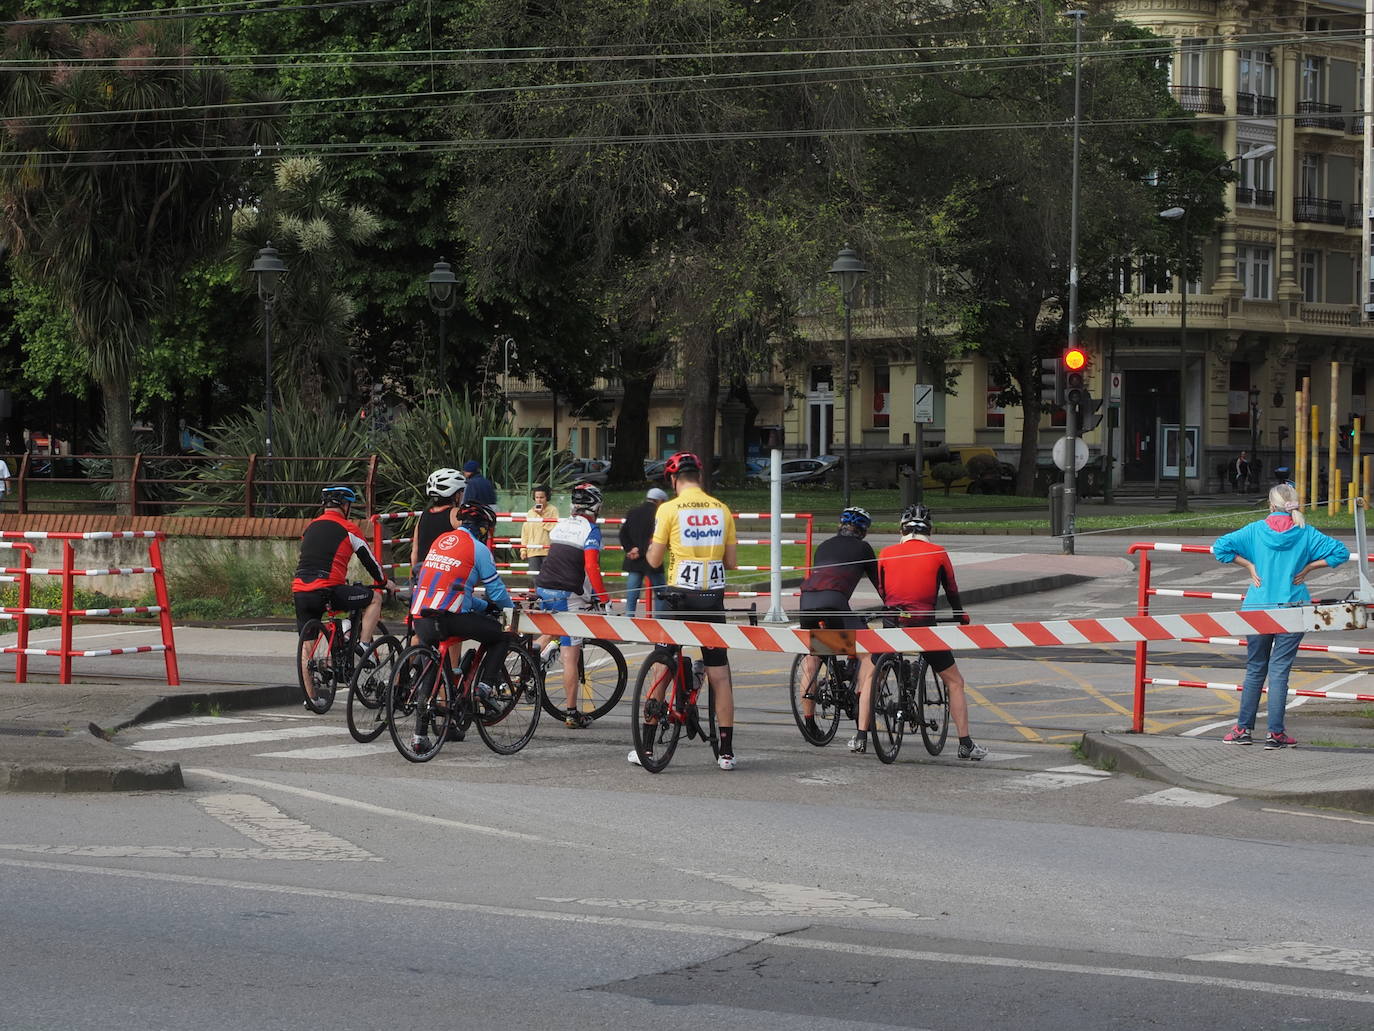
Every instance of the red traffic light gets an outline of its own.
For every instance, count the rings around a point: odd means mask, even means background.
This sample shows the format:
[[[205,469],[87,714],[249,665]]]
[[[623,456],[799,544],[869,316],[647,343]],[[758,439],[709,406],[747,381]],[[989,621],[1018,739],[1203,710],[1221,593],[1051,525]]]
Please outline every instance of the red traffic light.
[[[1064,367],[1069,371],[1074,372],[1082,370],[1087,363],[1087,357],[1084,351],[1078,348],[1071,348],[1064,353],[1063,358]]]

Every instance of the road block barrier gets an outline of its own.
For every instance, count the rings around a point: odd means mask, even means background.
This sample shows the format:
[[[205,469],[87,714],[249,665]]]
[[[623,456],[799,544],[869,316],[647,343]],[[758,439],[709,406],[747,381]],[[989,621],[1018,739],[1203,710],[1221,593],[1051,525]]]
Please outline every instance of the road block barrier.
[[[177,686],[179,682],[169,598],[160,546],[166,535],[158,531],[63,532],[24,531],[2,531],[0,541],[56,540],[62,543],[62,566],[53,568],[33,566],[23,551],[20,566],[0,569],[7,578],[19,577],[20,586],[19,605],[0,610],[19,621],[19,637],[15,645],[2,649],[3,653],[16,655],[16,683],[27,682],[27,656],[39,655],[59,657],[59,683],[70,684],[73,658],[156,652],[164,653],[168,685]],[[157,615],[163,640],[159,644],[115,648],[82,650],[73,648],[73,629],[76,618],[121,615]],[[74,608],[75,578],[82,576],[112,576],[149,574],[153,577],[156,605],[98,608]],[[79,541],[146,539],[149,543],[149,566],[76,568],[75,547]],[[28,647],[28,621],[31,616],[57,616],[60,622],[60,648],[50,649]],[[31,606],[31,578],[35,576],[53,576],[61,579],[61,608],[39,608]]]
[[[1208,598],[1222,600],[1243,600],[1245,594],[1190,588],[1158,588],[1151,586],[1152,552],[1167,552],[1213,556],[1211,546],[1189,545],[1165,542],[1143,542],[1130,545],[1127,553],[1140,555],[1137,604],[1138,616],[1149,617],[1150,597]],[[1234,691],[1242,691],[1243,685],[1233,683],[1154,677],[1148,676],[1148,641],[1142,640],[1135,645],[1133,731],[1139,733],[1144,729],[1146,687],[1151,685]],[[1226,632],[1209,629],[1194,635],[1176,638],[1181,642],[1245,647],[1246,640]],[[1289,687],[1289,696],[1366,702],[1374,701],[1374,694],[1309,690]],[[1348,654],[1374,655],[1374,649],[1331,645],[1301,644],[1299,651]],[[1311,632],[1321,630],[1360,629],[1360,626],[1304,626],[1292,631],[1253,629],[1247,633]],[[1300,611],[1296,609],[1262,610],[1275,612]],[[1337,606],[1320,606],[1329,610]]]
[[[0,572],[0,582],[17,584],[17,611],[11,611],[8,607],[0,612],[0,619],[14,621],[17,633],[15,649],[16,659],[16,682],[24,682],[27,672],[27,652],[29,629],[29,617],[27,611],[30,601],[30,585],[29,572],[34,545],[26,542],[12,541],[0,541],[0,551],[15,552],[19,555],[19,566],[5,566]]]

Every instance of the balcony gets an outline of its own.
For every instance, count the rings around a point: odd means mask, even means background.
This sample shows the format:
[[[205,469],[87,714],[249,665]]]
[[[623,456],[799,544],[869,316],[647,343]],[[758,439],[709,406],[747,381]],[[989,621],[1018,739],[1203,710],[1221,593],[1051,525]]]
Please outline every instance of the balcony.
[[[1363,135],[1364,131],[1364,120],[1365,116],[1364,112],[1356,112],[1349,121],[1348,129],[1348,133],[1352,135]]]
[[[1277,109],[1276,97],[1245,92],[1237,93],[1237,113],[1242,116],[1267,117],[1275,117]]]
[[[1345,119],[1339,116],[1342,110],[1342,105],[1313,101],[1301,101],[1297,103],[1295,124],[1298,128],[1323,129],[1345,133]]]
[[[1360,324],[1358,307],[1354,305],[1338,305],[1303,302],[1299,310],[1299,321],[1307,325],[1340,328],[1346,328]]]
[[[1358,202],[1352,202],[1351,207],[1346,216],[1345,226],[1349,229],[1362,228],[1364,220],[1361,208]]]
[[[1190,112],[1216,114],[1225,114],[1225,106],[1222,91],[1219,87],[1182,85],[1170,87],[1181,107]]]
[[[1275,194],[1273,190],[1244,187],[1236,187],[1237,203],[1258,207],[1274,208],[1275,203]]]
[[[1295,206],[1294,221],[1299,222],[1332,225],[1344,227],[1346,223],[1343,202],[1307,196],[1299,196],[1294,199]]]

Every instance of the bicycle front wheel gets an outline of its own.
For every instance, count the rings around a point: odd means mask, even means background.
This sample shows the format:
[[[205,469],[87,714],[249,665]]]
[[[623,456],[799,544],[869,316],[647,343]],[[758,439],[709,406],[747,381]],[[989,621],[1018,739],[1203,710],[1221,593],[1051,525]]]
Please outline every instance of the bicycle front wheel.
[[[682,728],[682,724],[669,721],[668,714],[670,693],[676,689],[678,658],[676,654],[669,655],[656,650],[645,661],[639,670],[632,698],[632,732],[634,747],[641,766],[653,774],[665,770],[675,751]]]
[[[905,716],[902,710],[902,658],[894,654],[887,654],[878,659],[874,670],[872,687],[873,719],[873,730],[872,735],[875,751],[881,762],[891,764],[896,760],[903,740]]]
[[[623,654],[614,643],[599,639],[585,639],[581,646],[574,699],[577,709],[590,720],[598,719],[612,711],[622,698],[628,682],[627,666]],[[562,720],[566,713],[566,696],[562,651],[560,647],[544,675],[542,698],[545,711],[556,719]]]
[[[807,729],[803,707],[804,665],[807,655],[797,655],[792,665],[789,692],[794,719],[804,739],[817,747],[825,746],[834,738],[839,724],[840,710],[835,697],[835,686],[832,680],[833,664],[820,657],[816,675],[811,688],[811,697],[814,701],[814,720],[819,732],[814,734]]]
[[[425,645],[415,645],[401,653],[386,693],[386,720],[394,744],[400,754],[409,761],[417,763],[427,762],[437,755],[447,737],[452,718],[453,701],[451,684],[446,699],[439,701],[440,666],[437,651]]]
[[[925,747],[931,755],[938,755],[943,751],[947,738],[950,714],[949,707],[948,689],[942,678],[923,658],[919,660],[919,669],[917,674],[918,722]]]
[[[298,680],[306,706],[309,710],[318,714],[325,714],[333,704],[335,690],[334,667],[331,655],[332,630],[319,620],[310,620],[304,625],[298,637],[297,664]]]
[[[387,727],[385,706],[386,694],[402,649],[399,640],[390,636],[383,636],[376,639],[365,647],[364,654],[358,657],[350,683],[346,707],[346,720],[350,734],[359,742],[370,742],[379,736]]]
[[[540,717],[543,676],[534,653],[523,643],[514,641],[505,645],[504,657],[494,658],[490,652],[479,670],[476,687],[476,726],[483,740],[492,751],[506,756],[521,751],[533,736]]]

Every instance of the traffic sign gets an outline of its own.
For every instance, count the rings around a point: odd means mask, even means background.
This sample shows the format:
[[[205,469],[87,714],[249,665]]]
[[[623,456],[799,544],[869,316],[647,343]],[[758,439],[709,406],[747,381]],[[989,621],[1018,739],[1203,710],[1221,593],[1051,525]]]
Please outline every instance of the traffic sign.
[[[1109,375],[1109,384],[1108,399],[1110,403],[1119,404],[1122,400],[1122,386],[1123,374],[1120,372],[1114,372]]]
[[[914,398],[915,422],[925,424],[933,424],[935,420],[934,413],[934,406],[933,385],[917,383],[914,389]]]
[[[1054,443],[1052,452],[1054,464],[1061,470],[1066,470],[1067,464],[1067,437],[1061,437]],[[1079,438],[1074,438],[1075,448],[1075,472],[1082,470],[1089,461],[1089,450],[1086,444]]]

